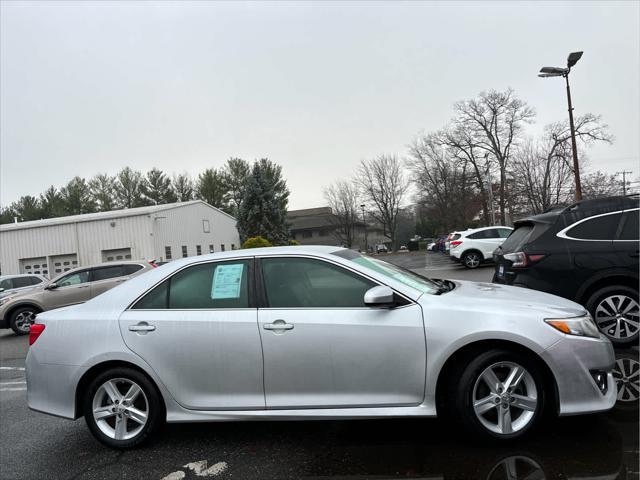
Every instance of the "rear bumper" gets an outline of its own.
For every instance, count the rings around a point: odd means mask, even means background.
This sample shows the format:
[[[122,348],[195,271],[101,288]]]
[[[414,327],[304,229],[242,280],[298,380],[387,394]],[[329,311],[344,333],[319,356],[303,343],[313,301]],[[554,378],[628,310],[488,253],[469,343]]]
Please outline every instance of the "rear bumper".
[[[26,360],[27,400],[29,409],[69,419],[75,419],[75,394],[78,380],[87,369],[83,367],[75,366],[40,363],[37,358],[37,354],[33,354],[33,350],[29,350]]]
[[[558,342],[543,352],[542,357],[551,368],[554,373],[558,390],[559,408],[559,415],[570,415],[596,412],[609,410],[615,405],[617,394],[617,387],[612,375],[615,359],[613,347],[609,341],[602,335],[597,339],[578,337],[566,335]],[[603,393],[598,387],[592,375],[594,371],[606,372],[607,382],[607,390]]]

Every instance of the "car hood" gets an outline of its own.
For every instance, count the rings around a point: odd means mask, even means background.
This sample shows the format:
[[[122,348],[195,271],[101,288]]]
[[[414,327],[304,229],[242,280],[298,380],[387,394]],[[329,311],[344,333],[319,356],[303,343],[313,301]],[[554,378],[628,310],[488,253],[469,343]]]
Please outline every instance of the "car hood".
[[[539,312],[543,314],[545,318],[565,318],[585,315],[586,311],[584,307],[574,302],[555,295],[520,287],[516,287],[497,284],[455,280],[456,288],[449,292],[443,294],[440,296],[455,305],[475,307],[477,309],[498,309],[502,312],[515,311]]]

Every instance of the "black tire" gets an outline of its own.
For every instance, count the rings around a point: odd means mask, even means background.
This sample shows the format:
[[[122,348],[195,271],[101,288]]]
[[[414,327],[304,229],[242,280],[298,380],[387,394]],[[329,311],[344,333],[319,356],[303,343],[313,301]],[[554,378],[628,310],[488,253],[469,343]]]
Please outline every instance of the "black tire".
[[[484,259],[481,253],[472,249],[471,251],[466,252],[461,256],[461,261],[464,266],[469,269],[474,269],[479,267],[483,263]]]
[[[152,383],[144,374],[135,369],[124,367],[120,367],[107,370],[99,374],[89,384],[82,397],[83,411],[87,425],[92,434],[102,443],[112,448],[119,449],[130,449],[143,443],[160,427],[165,423],[165,409],[161,397]],[[140,431],[131,438],[123,440],[112,438],[102,431],[95,419],[93,413],[94,398],[99,389],[109,380],[115,381],[122,379],[133,382],[141,388],[145,400],[148,405],[148,413],[146,422]],[[125,423],[131,425],[132,419],[125,419]],[[115,423],[116,414],[112,418]],[[138,401],[142,397],[138,396]]]
[[[600,307],[608,298],[622,296],[634,301],[637,307],[639,301],[638,298],[638,291],[627,286],[619,285],[612,285],[600,289],[591,294],[585,306],[592,316],[601,332],[609,338],[614,345],[619,346],[627,346],[638,342],[640,330],[630,331],[629,326],[626,322],[622,321],[618,336],[617,337],[615,331],[617,323],[615,320],[611,322],[601,318],[607,313]],[[623,303],[623,308],[627,303]],[[636,321],[639,319],[635,317]],[[638,311],[636,307],[635,311]]]
[[[640,370],[640,360],[638,351],[634,349],[620,349],[615,351],[616,362],[614,367],[613,374],[618,390],[617,400],[612,413],[621,415],[638,417],[638,408],[640,401],[640,382],[637,375]]]
[[[524,354],[502,349],[494,349],[481,353],[468,361],[451,379],[452,383],[450,390],[455,409],[449,412],[454,413],[462,424],[466,428],[473,434],[483,437],[503,441],[522,437],[539,424],[543,417],[547,395],[546,395],[544,378],[536,361]],[[474,409],[474,390],[476,386],[483,384],[479,377],[490,367],[507,370],[507,365],[515,364],[525,369],[529,376],[512,392],[505,392],[501,402],[495,406],[496,419],[502,407],[512,412],[513,425],[516,430],[510,433],[500,433],[492,431],[482,423]],[[524,395],[524,381],[535,384],[536,396],[536,402],[532,415],[518,408],[505,407],[510,401],[505,399],[514,394]],[[530,418],[525,423],[526,417],[522,417],[524,425],[518,427],[517,423],[525,412]],[[489,411],[484,415],[491,416],[493,411]],[[531,395],[530,390],[526,395]],[[501,381],[505,379],[498,377]]]
[[[18,308],[12,312],[9,321],[9,325],[16,335],[24,335],[28,334],[30,329],[30,325],[35,321],[35,316],[40,312],[37,308],[30,306],[26,306]],[[27,326],[25,322],[29,319],[27,317],[31,318],[31,323]]]

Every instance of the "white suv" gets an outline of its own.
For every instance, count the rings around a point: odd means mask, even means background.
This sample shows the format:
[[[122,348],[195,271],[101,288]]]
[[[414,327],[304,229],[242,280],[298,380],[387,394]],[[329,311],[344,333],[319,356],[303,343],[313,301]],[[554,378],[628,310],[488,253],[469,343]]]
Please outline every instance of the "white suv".
[[[492,260],[493,251],[502,244],[511,233],[513,228],[504,226],[494,226],[492,227],[486,227],[457,232],[460,236],[454,240],[450,240],[450,255],[456,259],[460,260],[464,266],[470,269],[477,268],[481,263]]]

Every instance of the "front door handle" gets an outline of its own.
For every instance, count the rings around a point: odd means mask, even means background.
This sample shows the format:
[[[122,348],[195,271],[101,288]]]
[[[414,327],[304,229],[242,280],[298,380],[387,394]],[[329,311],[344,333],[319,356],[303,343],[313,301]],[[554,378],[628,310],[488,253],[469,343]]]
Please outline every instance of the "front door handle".
[[[294,324],[287,323],[283,320],[279,319],[280,320],[276,320],[272,323],[268,324],[264,324],[263,327],[264,329],[269,330],[276,331],[291,330],[294,328]]]
[[[141,322],[136,325],[131,325],[128,327],[129,331],[136,332],[140,334],[145,334],[148,332],[153,331],[157,328],[153,325],[149,325],[149,324],[145,322]]]

